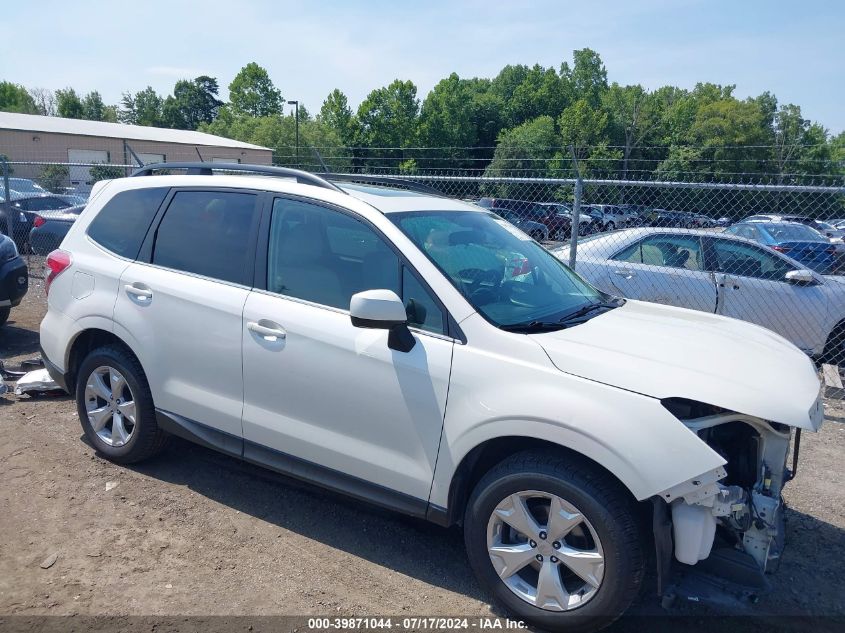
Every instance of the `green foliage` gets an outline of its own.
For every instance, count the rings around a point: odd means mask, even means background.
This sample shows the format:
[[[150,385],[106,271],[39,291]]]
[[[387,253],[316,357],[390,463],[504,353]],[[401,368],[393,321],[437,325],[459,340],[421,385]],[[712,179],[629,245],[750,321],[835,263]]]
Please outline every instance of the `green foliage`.
[[[371,91],[359,107],[357,116],[360,127],[359,134],[359,142],[365,146],[389,148],[410,146],[415,140],[419,103],[416,86],[410,80],[404,81],[397,79],[388,86]]]
[[[493,159],[483,174],[490,177],[503,176],[531,176],[548,177],[553,175],[554,167],[549,163],[549,159],[563,159],[559,149],[561,143],[552,117],[544,115],[501,133]],[[519,184],[497,184],[483,188],[485,193],[499,197],[520,197],[519,193],[522,188]]]
[[[7,81],[2,81],[0,84],[0,111],[28,114],[39,114],[34,99],[24,87]]]
[[[348,145],[352,144],[356,135],[357,122],[348,103],[348,99],[342,91],[336,89],[331,92],[323,103],[317,120],[335,132],[343,144]]]
[[[165,99],[162,108],[162,117],[164,125],[172,128],[194,130],[198,128],[201,123],[211,123],[217,116],[219,109],[224,103],[218,99],[219,86],[216,78],[201,76],[191,80],[181,80],[177,81],[172,95]]]
[[[0,188],[4,187],[3,186],[2,178],[4,174],[3,166],[5,165],[6,176],[11,177],[14,173],[14,169],[12,165],[8,164],[9,158],[6,154],[0,154]],[[0,194],[4,195],[2,190],[0,190]]]
[[[119,178],[125,176],[125,173],[123,168],[114,165],[102,164],[96,164],[90,168],[90,173],[92,184],[102,180],[107,180]]]
[[[164,100],[152,87],[148,87],[134,94],[124,93],[122,99],[123,108],[119,113],[119,118],[121,122],[130,124],[146,126],[164,126],[163,111]]]
[[[61,191],[61,189],[67,185],[69,177],[69,170],[67,165],[55,164],[50,164],[42,167],[39,178],[40,185],[49,191],[56,193]]]
[[[283,100],[280,92],[273,84],[266,70],[253,61],[240,70],[229,86],[231,110],[237,114],[258,117],[277,115],[281,113]]]
[[[57,113],[60,117],[76,119],[83,119],[84,110],[82,101],[76,92],[73,88],[69,88],[56,90]]]

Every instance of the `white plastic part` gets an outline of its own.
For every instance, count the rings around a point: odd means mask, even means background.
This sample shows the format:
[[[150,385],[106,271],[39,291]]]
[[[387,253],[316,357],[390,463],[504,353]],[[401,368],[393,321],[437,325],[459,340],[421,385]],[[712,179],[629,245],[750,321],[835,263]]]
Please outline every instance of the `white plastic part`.
[[[22,395],[26,393],[35,393],[53,391],[61,389],[52,379],[46,369],[42,368],[27,373],[18,380],[15,390],[15,395]]]
[[[350,303],[350,313],[351,317],[374,322],[405,322],[407,318],[405,307],[401,300],[395,292],[385,289],[363,291],[352,295]]]
[[[693,565],[709,556],[714,540],[716,525],[716,519],[713,515],[710,508],[699,506],[692,506],[681,501],[672,504],[673,533],[675,545],[675,556],[678,561],[685,564]]]

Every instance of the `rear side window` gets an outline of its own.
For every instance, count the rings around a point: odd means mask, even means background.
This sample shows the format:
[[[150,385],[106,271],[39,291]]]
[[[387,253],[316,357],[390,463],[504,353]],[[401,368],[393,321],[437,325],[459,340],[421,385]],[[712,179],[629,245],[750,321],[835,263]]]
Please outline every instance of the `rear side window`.
[[[136,259],[142,243],[152,221],[158,209],[168,192],[169,188],[145,188],[118,193],[106,203],[92,222],[88,230],[89,237],[104,248],[116,254],[129,259]]]
[[[252,256],[250,240],[257,219],[255,194],[217,191],[181,191],[174,195],[157,229],[153,250],[152,264],[235,283],[250,285],[248,262]]]

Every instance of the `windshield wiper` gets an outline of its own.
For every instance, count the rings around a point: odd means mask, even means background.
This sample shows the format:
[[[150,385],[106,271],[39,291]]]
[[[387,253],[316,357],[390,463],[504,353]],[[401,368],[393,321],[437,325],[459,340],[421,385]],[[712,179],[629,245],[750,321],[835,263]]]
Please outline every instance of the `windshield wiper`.
[[[624,304],[624,299],[620,299],[613,301],[601,302],[587,305],[582,307],[570,314],[560,319],[559,324],[563,325],[564,327],[582,322],[588,320],[588,315],[599,310],[605,311],[619,307]]]
[[[559,322],[535,321],[500,326],[500,329],[510,332],[527,333],[535,333],[560,330],[566,326]]]

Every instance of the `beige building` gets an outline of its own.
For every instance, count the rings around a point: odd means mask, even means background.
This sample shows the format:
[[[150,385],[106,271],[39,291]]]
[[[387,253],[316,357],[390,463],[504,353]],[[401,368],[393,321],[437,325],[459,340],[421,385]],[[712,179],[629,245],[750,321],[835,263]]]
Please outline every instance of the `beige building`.
[[[99,163],[119,165],[127,174],[140,163],[190,161],[247,163],[269,165],[272,161],[272,149],[195,131],[179,130],[64,118],[0,112],[0,154],[5,155],[12,166],[16,177],[38,179],[47,163],[68,163],[68,186],[84,189],[91,184],[90,167]]]

